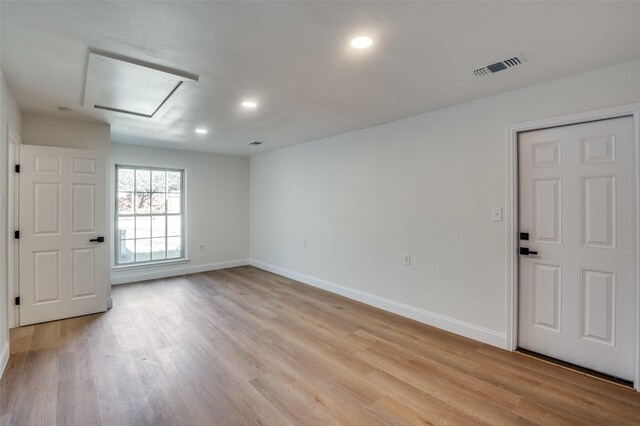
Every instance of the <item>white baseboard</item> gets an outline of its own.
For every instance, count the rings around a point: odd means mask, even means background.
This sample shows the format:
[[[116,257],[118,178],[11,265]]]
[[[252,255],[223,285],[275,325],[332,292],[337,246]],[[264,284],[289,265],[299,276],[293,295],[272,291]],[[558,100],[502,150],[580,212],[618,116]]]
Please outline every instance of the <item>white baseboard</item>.
[[[238,259],[214,263],[194,265],[173,266],[163,265],[152,265],[142,268],[138,268],[134,271],[119,271],[116,275],[112,275],[111,280],[111,285],[116,285],[130,283],[147,280],[154,279],[164,278],[181,275],[215,270],[241,266],[248,265],[249,259]]]
[[[501,348],[506,348],[506,334],[495,331],[411,306],[324,280],[295,272],[280,267],[256,260],[250,259],[249,263],[255,267],[323,289],[346,297],[417,321],[469,338]]]
[[[3,342],[3,346],[1,351],[0,352],[0,376],[1,378],[3,374],[9,359],[10,354],[9,347],[9,342],[7,341]]]

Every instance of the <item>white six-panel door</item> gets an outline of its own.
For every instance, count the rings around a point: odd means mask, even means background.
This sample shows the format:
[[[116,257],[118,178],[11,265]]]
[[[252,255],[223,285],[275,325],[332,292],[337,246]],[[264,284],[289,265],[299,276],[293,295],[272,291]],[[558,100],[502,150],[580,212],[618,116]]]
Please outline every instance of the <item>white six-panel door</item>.
[[[107,244],[89,241],[106,235],[105,168],[104,153],[96,151],[23,145],[20,148],[20,180],[19,211],[20,237],[19,241],[20,325],[24,325],[106,311]]]
[[[520,246],[535,251],[537,255],[520,255],[520,296],[518,345],[523,348],[617,377],[633,381],[635,376],[635,278],[636,222],[635,217],[633,119],[628,117],[528,132],[519,135],[519,160],[520,232],[529,233],[529,240],[520,240]]]

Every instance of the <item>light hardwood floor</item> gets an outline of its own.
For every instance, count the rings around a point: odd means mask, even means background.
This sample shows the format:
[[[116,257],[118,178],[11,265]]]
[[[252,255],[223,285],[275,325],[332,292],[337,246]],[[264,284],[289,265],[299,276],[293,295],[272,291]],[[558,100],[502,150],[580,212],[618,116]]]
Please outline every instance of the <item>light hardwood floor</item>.
[[[603,425],[640,423],[640,395],[631,390],[514,353],[510,353],[420,324],[249,266],[114,287],[114,309],[105,313],[11,330],[11,358],[0,384],[0,425],[150,425],[425,424],[492,424]]]

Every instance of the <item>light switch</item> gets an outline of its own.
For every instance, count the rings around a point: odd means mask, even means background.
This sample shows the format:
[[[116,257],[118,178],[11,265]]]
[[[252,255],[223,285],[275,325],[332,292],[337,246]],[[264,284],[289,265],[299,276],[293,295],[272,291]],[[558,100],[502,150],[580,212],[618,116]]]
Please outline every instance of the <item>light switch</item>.
[[[497,207],[492,209],[492,220],[495,221],[502,221],[503,217],[502,216],[502,208]]]

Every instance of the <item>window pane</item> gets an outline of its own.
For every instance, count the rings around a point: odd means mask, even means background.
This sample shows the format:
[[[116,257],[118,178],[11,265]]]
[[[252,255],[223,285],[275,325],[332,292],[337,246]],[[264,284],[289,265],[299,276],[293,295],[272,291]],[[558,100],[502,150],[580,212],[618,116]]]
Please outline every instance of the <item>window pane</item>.
[[[170,192],[180,192],[181,190],[181,173],[179,172],[167,172],[167,191]]]
[[[116,212],[116,248],[117,263],[122,264],[179,258],[183,256],[182,185],[183,171],[158,170],[125,166],[124,168],[116,168],[116,185],[117,189]]]
[[[150,192],[150,186],[151,170],[136,170],[136,192]]]
[[[134,169],[118,169],[118,191],[125,192],[134,192]]]
[[[135,232],[134,234],[135,226],[135,221],[134,217],[118,217],[118,231],[117,236],[118,240],[131,239],[135,238]]]
[[[133,193],[118,193],[117,208],[117,214],[133,214]]]
[[[166,217],[164,216],[153,216],[152,219],[152,237],[163,237],[167,234],[165,234],[166,228]]]
[[[171,216],[167,216],[167,236],[180,236],[181,234],[181,217],[178,215],[173,215]]]
[[[150,214],[150,193],[135,193],[135,214]]]
[[[138,261],[143,261],[150,260],[150,255],[151,243],[150,245],[151,239],[136,239],[136,252],[135,259],[138,263]]]
[[[142,216],[140,217],[136,217],[136,238],[149,238],[151,235],[151,218],[148,216]]]
[[[168,193],[167,196],[167,213],[180,213],[181,205],[181,196],[180,194],[172,193]]]
[[[151,213],[164,213],[165,211],[165,193],[153,193],[155,194],[151,194]]]
[[[135,258],[134,254],[135,252],[135,240],[122,240],[116,242],[119,246],[119,250],[117,263],[121,264],[124,263],[129,263],[134,262]]]
[[[152,173],[152,192],[166,192],[166,171],[157,171],[153,170]]]
[[[153,238],[152,241],[152,258],[153,260],[158,259],[165,259],[166,257],[165,246],[165,238]]]
[[[167,240],[167,258],[177,258],[181,257],[181,237],[168,237]]]

